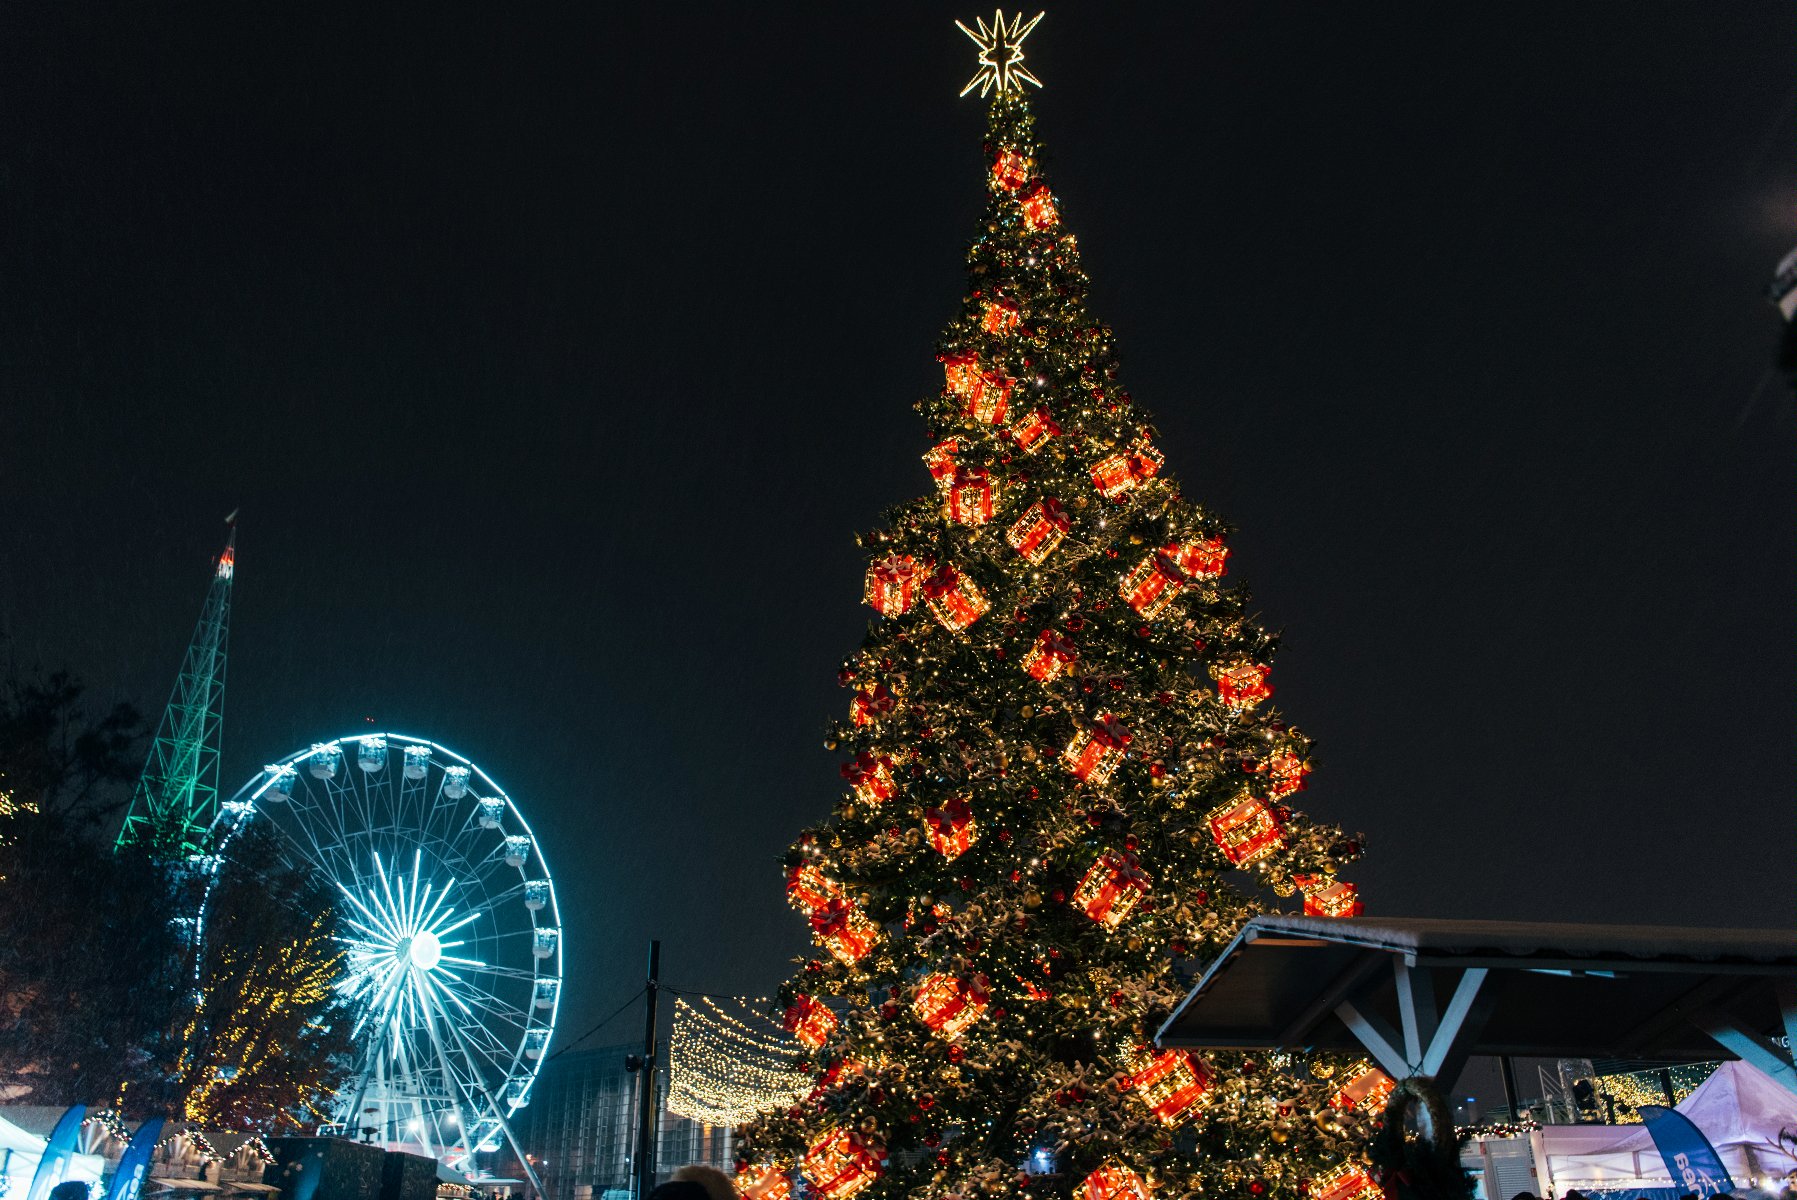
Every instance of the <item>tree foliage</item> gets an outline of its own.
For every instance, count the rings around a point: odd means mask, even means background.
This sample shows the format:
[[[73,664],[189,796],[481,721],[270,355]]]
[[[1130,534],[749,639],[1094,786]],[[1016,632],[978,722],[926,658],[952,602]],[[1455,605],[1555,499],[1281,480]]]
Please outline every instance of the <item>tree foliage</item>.
[[[1246,591],[1222,581],[1228,527],[1167,472],[1151,419],[1120,384],[1113,332],[1087,314],[1080,253],[1039,170],[1032,118],[1021,96],[1003,93],[992,105],[986,149],[990,208],[968,255],[969,289],[940,346],[946,386],[922,403],[937,494],[894,509],[870,535],[869,599],[882,614],[841,670],[852,708],[831,737],[851,789],[828,822],[804,832],[787,857],[789,892],[809,917],[821,949],[782,990],[782,1005],[811,1044],[794,1052],[817,1089],[744,1132],[745,1154],[778,1170],[799,1169],[824,1196],[1068,1196],[1102,1168],[1123,1167],[1157,1190],[1294,1197],[1365,1143],[1358,1116],[1330,1104],[1342,1081],[1336,1066],[1249,1055],[1157,1055],[1151,1040],[1200,968],[1254,913],[1304,901],[1338,914],[1358,906],[1337,870],[1361,852],[1358,840],[1290,808],[1310,769],[1311,741],[1266,703],[1276,639],[1255,620]]]

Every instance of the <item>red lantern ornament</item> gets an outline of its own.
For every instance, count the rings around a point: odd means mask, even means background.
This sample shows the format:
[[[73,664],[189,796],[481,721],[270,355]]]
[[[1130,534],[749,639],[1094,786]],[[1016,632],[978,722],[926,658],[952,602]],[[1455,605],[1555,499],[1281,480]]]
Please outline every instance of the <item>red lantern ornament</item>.
[[[959,450],[958,440],[951,437],[938,443],[922,456],[925,464],[930,473],[939,493],[946,494],[953,483],[956,469],[955,456]]]
[[[993,299],[985,302],[981,328],[987,333],[998,337],[1008,334],[1017,328],[1020,320],[1020,308],[1015,302],[1005,299]]]
[[[1125,756],[1127,744],[1133,739],[1126,727],[1111,714],[1102,714],[1094,725],[1079,729],[1062,752],[1062,761],[1068,770],[1083,782],[1101,785],[1107,781]]]
[[[992,167],[991,180],[994,190],[1014,191],[1021,187],[1028,179],[1030,174],[1030,162],[1026,157],[1009,149],[999,152]]]
[[[892,759],[863,750],[855,759],[841,765],[839,769],[841,776],[850,783],[858,799],[868,803],[877,804],[889,799],[895,794],[897,789],[892,773]]]
[[[1356,885],[1336,880],[1328,876],[1296,875],[1293,879],[1304,896],[1303,915],[1338,918],[1361,916],[1363,912],[1363,906],[1358,896]]]
[[[990,997],[990,982],[982,975],[966,981],[941,972],[930,974],[921,980],[912,1001],[913,1010],[926,1027],[951,1042],[957,1039],[963,1031],[979,1019],[988,1006]]]
[[[1054,227],[1058,222],[1058,211],[1051,192],[1046,184],[1039,184],[1020,202],[1025,228],[1033,233]]]
[[[792,1187],[787,1168],[776,1163],[762,1163],[749,1166],[737,1173],[732,1181],[738,1195],[745,1200],[790,1200]]]
[[[1018,447],[1027,455],[1033,454],[1040,449],[1053,437],[1061,432],[1060,427],[1051,417],[1047,409],[1039,407],[1023,415],[1007,427],[1007,432]]]
[[[1071,898],[1071,904],[1108,929],[1114,929],[1122,923],[1146,893],[1151,881],[1141,869],[1134,855],[1112,851],[1102,854],[1086,872],[1075,889]]]
[[[937,621],[951,632],[961,632],[989,610],[990,602],[973,582],[950,565],[945,565],[924,583],[923,590],[925,601]]]
[[[981,525],[991,519],[994,509],[993,489],[988,472],[977,468],[957,468],[947,495],[950,520],[963,525]]]
[[[870,564],[865,586],[865,598],[867,603],[882,615],[892,617],[906,613],[914,603],[916,587],[925,573],[925,568],[909,555],[891,554]]]
[[[1080,1200],[1151,1200],[1145,1182],[1132,1170],[1124,1166],[1112,1165],[1102,1167],[1088,1175],[1081,1184],[1078,1195]]]
[[[1224,805],[1212,811],[1207,818],[1215,840],[1229,861],[1237,867],[1251,863],[1272,853],[1281,846],[1283,838],[1277,815],[1266,802],[1258,798],[1248,797],[1233,805]]]
[[[829,1130],[809,1145],[800,1168],[812,1191],[825,1200],[847,1200],[880,1179],[882,1152],[858,1134],[843,1130]]]
[[[977,353],[971,350],[966,350],[938,356],[938,360],[943,364],[945,372],[945,388],[950,394],[964,399],[971,395],[982,374],[978,361]]]
[[[978,839],[978,829],[970,807],[965,799],[955,796],[938,808],[926,809],[924,813],[926,835],[931,847],[951,861],[971,847]]]
[[[810,915],[810,924],[815,935],[831,954],[846,965],[852,966],[872,949],[878,938],[878,929],[851,900],[838,896]]]
[[[883,684],[875,684],[857,692],[851,702],[850,714],[852,723],[856,726],[868,726],[876,723],[893,712],[896,706],[896,696]]]
[[[810,864],[801,864],[788,869],[786,886],[788,901],[795,907],[807,913],[814,913],[842,895],[840,887],[829,879],[816,867]]]
[[[1384,1192],[1359,1163],[1347,1162],[1313,1179],[1307,1189],[1311,1200],[1382,1200]]]
[[[1306,787],[1306,778],[1312,769],[1296,754],[1287,750],[1270,757],[1262,767],[1268,777],[1270,797],[1276,799],[1282,798]]]
[[[1227,666],[1213,666],[1211,670],[1217,683],[1218,697],[1229,707],[1240,710],[1248,709],[1271,697],[1274,689],[1266,681],[1271,667],[1244,661]]]
[[[1003,423],[1007,414],[1009,397],[1015,385],[1014,380],[997,372],[989,372],[978,376],[965,395],[967,402],[963,415],[976,423],[996,425]]]
[[[801,994],[785,1012],[783,1021],[785,1029],[794,1035],[795,1039],[808,1049],[814,1050],[821,1047],[839,1024],[833,1011],[820,1002]]]
[[[1364,1061],[1351,1069],[1353,1073],[1329,1101],[1330,1107],[1345,1111],[1356,1110],[1367,1113],[1376,1114],[1381,1112],[1395,1089],[1395,1083],[1385,1072]]]
[[[1006,542],[1032,565],[1040,565],[1060,544],[1070,529],[1071,521],[1058,501],[1045,497],[1037,500],[1006,532]]]
[[[1070,639],[1052,629],[1045,629],[1038,636],[1035,642],[1021,660],[1022,667],[1029,676],[1041,682],[1049,682],[1067,672],[1076,660],[1076,646]]]
[[[1131,1077],[1130,1086],[1159,1120],[1169,1126],[1179,1126],[1203,1106],[1211,1089],[1212,1077],[1209,1066],[1183,1049],[1169,1049],[1152,1055],[1146,1046],[1136,1052],[1136,1061],[1146,1064]]]

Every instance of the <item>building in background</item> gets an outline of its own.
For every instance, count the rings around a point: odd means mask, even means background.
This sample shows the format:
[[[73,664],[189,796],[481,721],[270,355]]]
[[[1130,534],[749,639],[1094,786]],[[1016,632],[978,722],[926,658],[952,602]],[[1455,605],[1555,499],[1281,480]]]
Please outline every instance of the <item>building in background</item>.
[[[625,1068],[625,1057],[641,1047],[620,1045],[561,1053],[546,1062],[533,1089],[529,1105],[518,1113],[518,1134],[544,1188],[545,1200],[621,1200],[628,1192],[637,1111],[636,1076]],[[666,1075],[658,1075],[656,1091],[657,1125],[655,1176],[659,1182],[680,1166],[698,1162],[731,1173],[734,1165],[731,1131],[725,1127],[705,1125],[666,1113]],[[501,1166],[495,1174],[508,1174]]]

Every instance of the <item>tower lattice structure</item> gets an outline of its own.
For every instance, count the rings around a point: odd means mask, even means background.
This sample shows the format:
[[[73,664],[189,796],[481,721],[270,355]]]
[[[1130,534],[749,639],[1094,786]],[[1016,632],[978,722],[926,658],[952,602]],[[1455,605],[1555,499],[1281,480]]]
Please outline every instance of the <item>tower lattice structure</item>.
[[[206,600],[125,818],[117,846],[142,845],[163,856],[182,857],[205,853],[218,802],[218,784],[231,596],[235,569],[235,512],[226,544],[216,561]]]

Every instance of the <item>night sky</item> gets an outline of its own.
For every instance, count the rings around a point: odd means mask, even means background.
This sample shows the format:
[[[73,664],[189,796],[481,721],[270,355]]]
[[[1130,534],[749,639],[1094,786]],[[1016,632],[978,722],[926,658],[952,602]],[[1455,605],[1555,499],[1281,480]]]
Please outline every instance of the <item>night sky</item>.
[[[902,4],[95,3],[33,0],[0,20],[0,632],[14,661],[75,669],[99,699],[160,709],[198,612],[227,511],[243,507],[224,746],[227,791],[274,758],[326,737],[383,728],[432,736],[472,757],[512,793],[542,836],[562,894],[571,980],[561,1030],[576,1034],[636,990],[647,938],[665,939],[665,978],[690,989],[766,992],[808,942],[783,899],[777,857],[839,792],[823,725],[848,704],[833,675],[867,620],[853,532],[928,487],[913,400],[941,386],[933,342],[961,295],[961,253],[982,208],[982,104],[954,97],[974,67],[953,6]],[[1125,376],[1189,493],[1239,525],[1230,569],[1286,643],[1274,674],[1280,707],[1319,742],[1308,810],[1369,836],[1357,879],[1374,914],[1781,926],[1795,919],[1793,396],[1772,367],[1780,323],[1761,293],[1797,232],[1790,4],[1110,3],[1059,1],[1028,42],[1047,171],[1094,280],[1093,311],[1118,329]]]

